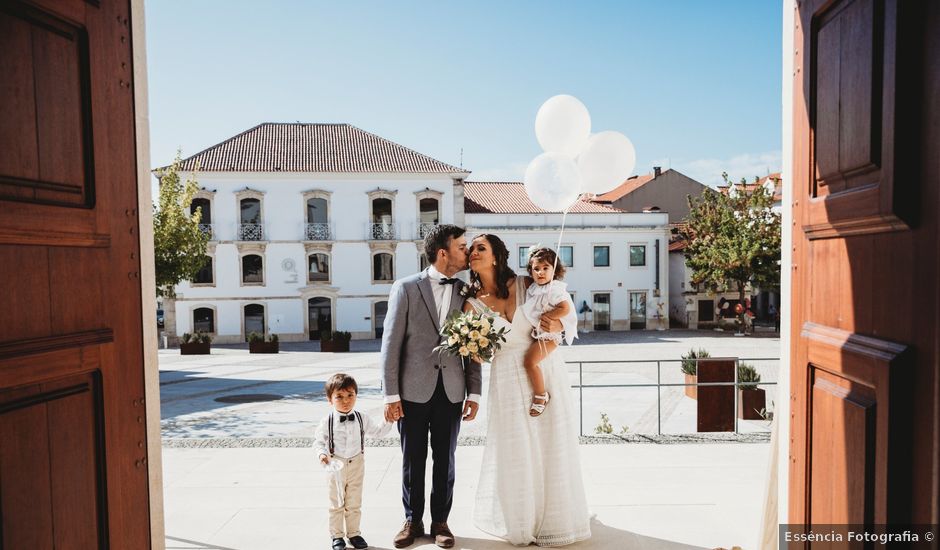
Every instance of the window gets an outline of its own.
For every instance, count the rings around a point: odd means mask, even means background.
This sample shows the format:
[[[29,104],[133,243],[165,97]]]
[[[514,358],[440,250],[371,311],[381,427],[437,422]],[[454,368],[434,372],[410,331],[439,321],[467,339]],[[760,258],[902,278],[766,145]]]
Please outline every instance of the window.
[[[242,257],[242,280],[243,284],[263,284],[263,261],[262,256],[251,254]]]
[[[646,312],[647,296],[647,292],[629,292],[630,306],[630,330],[642,329],[646,329],[646,325],[647,317]]]
[[[526,268],[527,265],[529,246],[519,246],[519,268]]]
[[[594,246],[594,258],[593,262],[594,267],[610,267],[610,262],[609,251],[610,247],[605,245],[606,246]]]
[[[559,255],[559,259],[565,267],[570,268],[574,267],[573,262],[573,246],[564,245],[560,247]]]
[[[246,241],[259,241],[264,239],[264,235],[263,226],[261,220],[261,200],[254,198],[248,198],[240,200],[240,222],[238,234],[238,239]]]
[[[307,223],[314,224],[324,224],[328,223],[328,219],[327,200],[324,198],[312,198],[307,201]]]
[[[423,271],[428,268],[430,264],[429,263],[427,258],[425,254],[420,254],[419,256],[419,260],[420,270]]]
[[[330,259],[329,255],[324,253],[313,253],[308,258],[308,282],[328,282],[330,279],[329,265]]]
[[[419,232],[418,237],[423,239],[430,230],[439,223],[439,201],[435,198],[423,198],[419,200]]]
[[[211,224],[211,212],[210,201],[205,198],[196,198],[192,200],[190,208],[191,214],[195,214],[198,209],[200,212],[200,224]]]
[[[212,258],[208,256],[204,256],[204,262],[203,266],[193,279],[192,284],[213,284],[213,271]]]
[[[261,223],[261,205],[260,200],[252,198],[240,200],[240,219],[242,224],[257,224]]]
[[[602,331],[610,331],[610,293],[600,293],[594,295],[593,314],[593,320],[594,330]]]
[[[381,253],[373,255],[373,281],[386,281],[390,282],[394,280],[393,265],[393,255],[388,253]]]
[[[249,304],[244,307],[244,320],[245,338],[247,342],[248,335],[254,332],[264,335],[265,333],[265,317],[264,306],[259,304]]]
[[[215,333],[214,322],[214,311],[209,308],[198,308],[193,311],[193,331],[199,331],[211,333]]]
[[[641,267],[646,266],[646,245],[630,245],[629,253],[630,259],[630,267]]]

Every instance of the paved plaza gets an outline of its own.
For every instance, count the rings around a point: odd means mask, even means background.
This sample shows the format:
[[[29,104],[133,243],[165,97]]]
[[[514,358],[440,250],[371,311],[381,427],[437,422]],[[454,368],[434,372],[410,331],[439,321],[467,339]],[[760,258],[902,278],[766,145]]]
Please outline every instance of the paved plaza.
[[[309,446],[317,420],[330,410],[322,394],[325,379],[337,371],[354,375],[360,383],[359,411],[379,415],[382,409],[378,341],[355,341],[351,354],[318,353],[315,343],[284,343],[278,355],[250,355],[244,346],[214,347],[210,356],[180,356],[178,350],[160,350],[160,370],[167,549],[282,549],[327,547],[325,478]],[[589,504],[595,516],[593,538],[572,548],[672,548],[730,546],[752,547],[757,535],[765,485],[768,444],[760,443],[632,444],[582,444],[581,451]],[[702,331],[639,331],[631,333],[589,333],[571,347],[559,351],[570,364],[571,384],[600,385],[657,383],[657,360],[676,360],[691,347],[707,349],[712,355],[759,359],[779,357],[779,340],[775,337],[742,337]],[[695,401],[685,397],[681,387],[664,387],[658,404],[656,388],[584,388],[582,432],[592,435],[602,412],[608,415],[616,431],[627,424],[630,434],[668,434],[694,433]],[[391,439],[368,449],[363,531],[374,548],[391,548],[391,537],[400,525],[400,452]],[[472,527],[471,516],[486,413],[462,427],[455,502],[450,524],[458,536],[458,548],[481,549],[509,547]],[[683,383],[677,362],[659,364],[661,383]],[[765,383],[777,381],[776,361],[755,362]],[[769,430],[765,421],[739,421],[739,431],[752,434]],[[430,538],[411,548],[433,548]],[[776,399],[773,385],[768,387],[768,404]],[[584,361],[605,361],[580,365]]]

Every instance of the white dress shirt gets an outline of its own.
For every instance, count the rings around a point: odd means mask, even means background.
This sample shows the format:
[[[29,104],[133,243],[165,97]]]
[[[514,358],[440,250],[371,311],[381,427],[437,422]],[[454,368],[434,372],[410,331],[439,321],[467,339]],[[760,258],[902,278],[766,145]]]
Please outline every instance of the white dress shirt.
[[[438,326],[442,328],[450,311],[449,308],[453,295],[455,284],[440,284],[440,280],[446,277],[437,270],[432,264],[427,269],[435,302],[435,308],[438,314]],[[399,395],[390,395],[385,397],[385,403],[393,403],[401,400]],[[476,394],[469,394],[466,400],[479,403],[481,396]]]
[[[332,418],[333,426],[333,436],[334,450],[333,455],[343,458],[353,458],[361,453],[363,445],[361,438],[360,425],[355,416],[354,410],[349,413],[354,415],[352,420],[340,421],[341,412],[334,410],[321,420],[315,433],[315,441],[314,446],[318,456],[322,455],[331,456],[329,449],[329,425]],[[368,415],[360,412],[363,424],[362,429],[367,437],[385,437],[395,424],[374,419]]]

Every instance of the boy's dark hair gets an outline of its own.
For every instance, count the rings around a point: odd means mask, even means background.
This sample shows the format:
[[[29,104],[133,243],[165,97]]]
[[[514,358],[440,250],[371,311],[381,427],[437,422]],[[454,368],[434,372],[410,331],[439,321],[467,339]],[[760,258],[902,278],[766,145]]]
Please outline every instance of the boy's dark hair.
[[[566,270],[564,263],[557,255],[553,249],[546,247],[538,247],[530,250],[526,269],[530,276],[532,275],[532,267],[533,261],[543,261],[554,266],[555,270],[554,275],[554,280],[562,280],[565,274]]]
[[[436,262],[439,251],[448,249],[449,240],[463,236],[466,230],[456,225],[448,224],[441,224],[431,227],[425,236],[424,240],[425,256],[429,263],[433,265]]]
[[[327,399],[331,399],[334,392],[345,389],[352,389],[352,391],[358,394],[358,386],[356,380],[351,376],[341,373],[337,373],[328,379],[325,385],[325,392]]]

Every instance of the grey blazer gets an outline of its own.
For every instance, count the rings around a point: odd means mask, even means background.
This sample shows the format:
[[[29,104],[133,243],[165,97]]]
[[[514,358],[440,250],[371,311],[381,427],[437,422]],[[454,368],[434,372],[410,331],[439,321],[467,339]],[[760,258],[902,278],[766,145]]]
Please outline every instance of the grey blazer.
[[[448,398],[452,403],[462,402],[468,394],[482,394],[482,376],[480,364],[459,357],[432,351],[440,342],[440,329],[432,288],[432,283],[426,270],[419,273],[396,281],[391,288],[384,325],[380,359],[383,371],[384,385],[384,396],[399,395],[402,400],[420,403],[429,402],[435,390],[439,372],[443,374],[444,387]],[[454,285],[449,312],[462,309],[465,298],[458,294],[464,283],[459,282]]]

